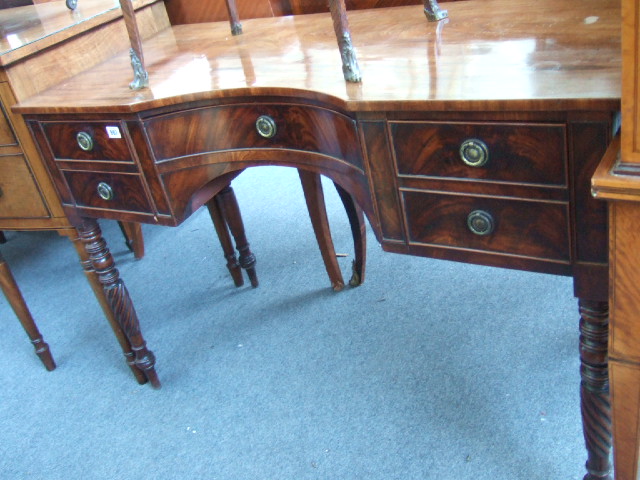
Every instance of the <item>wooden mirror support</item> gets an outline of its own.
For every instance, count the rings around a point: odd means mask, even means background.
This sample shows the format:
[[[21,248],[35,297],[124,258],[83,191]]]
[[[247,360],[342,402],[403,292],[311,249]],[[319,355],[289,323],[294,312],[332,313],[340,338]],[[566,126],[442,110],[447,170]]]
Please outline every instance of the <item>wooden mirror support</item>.
[[[148,73],[145,69],[141,38],[135,16],[135,11],[131,0],[120,0],[120,5],[131,45],[130,52],[131,63],[134,74],[134,79],[129,85],[131,89],[135,90],[147,87],[149,83]]]

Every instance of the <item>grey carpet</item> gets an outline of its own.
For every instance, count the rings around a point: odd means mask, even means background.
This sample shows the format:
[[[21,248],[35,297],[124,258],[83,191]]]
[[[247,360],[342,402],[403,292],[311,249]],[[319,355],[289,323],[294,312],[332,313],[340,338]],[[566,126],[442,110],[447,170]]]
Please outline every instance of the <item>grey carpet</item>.
[[[258,258],[259,288],[233,288],[208,213],[202,209],[178,228],[144,226],[146,257],[134,262],[114,221],[101,224],[136,307],[148,345],[156,354],[162,390],[137,385],[125,365],[118,346],[88,286],[69,240],[51,232],[7,232],[8,243],[0,247],[59,366],[53,373],[45,372],[4,297],[0,302],[3,333],[0,337],[0,479],[121,479],[294,480],[316,479],[561,480],[582,479],[585,457],[579,413],[578,313],[569,278],[483,267],[384,253],[370,233],[366,280],[363,286],[332,293],[313,235],[295,170],[269,167],[246,171],[234,183],[251,245]],[[353,251],[346,217],[331,185],[324,185],[337,252],[350,254],[340,260],[347,280]]]

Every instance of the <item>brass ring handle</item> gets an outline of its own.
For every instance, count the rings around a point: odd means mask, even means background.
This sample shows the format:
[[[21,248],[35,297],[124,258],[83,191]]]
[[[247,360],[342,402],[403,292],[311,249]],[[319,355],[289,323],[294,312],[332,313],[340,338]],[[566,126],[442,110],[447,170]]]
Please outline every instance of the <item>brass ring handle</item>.
[[[276,123],[273,118],[267,115],[260,115],[256,121],[256,129],[259,135],[265,138],[272,138],[276,135],[277,129]]]
[[[475,234],[481,236],[486,236],[492,234],[495,228],[495,222],[491,214],[483,210],[474,210],[467,217],[467,225],[470,231]]]
[[[93,150],[94,142],[92,136],[86,132],[82,131],[77,133],[76,138],[78,146],[84,151],[88,152]]]
[[[97,192],[100,198],[101,198],[106,201],[112,200],[114,196],[114,194],[113,190],[110,185],[105,182],[99,182],[97,186]]]
[[[489,159],[489,151],[487,145],[481,140],[473,138],[463,141],[459,149],[459,153],[462,160],[466,165],[473,167],[480,167],[485,165]]]

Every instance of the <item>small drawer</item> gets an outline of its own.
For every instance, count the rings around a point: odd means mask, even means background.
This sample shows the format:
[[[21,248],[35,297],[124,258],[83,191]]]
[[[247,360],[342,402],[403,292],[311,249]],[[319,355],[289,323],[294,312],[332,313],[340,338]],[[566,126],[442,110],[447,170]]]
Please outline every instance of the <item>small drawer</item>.
[[[124,125],[119,122],[45,122],[42,126],[55,159],[114,161],[133,162],[133,156],[129,149],[126,139],[126,131]]]
[[[76,205],[80,207],[88,207],[112,210],[153,213],[145,192],[142,180],[139,175],[95,172],[62,171]]]
[[[256,104],[252,105],[232,105],[207,107],[155,117],[146,121],[146,128],[157,162],[179,157],[239,149],[288,149],[318,153],[343,160],[361,169],[362,162],[354,120],[343,114],[323,108],[303,105]],[[168,142],[166,138],[173,138],[181,141]]]
[[[409,239],[409,243],[467,249],[515,255],[538,259],[569,262],[570,258],[568,204],[555,202],[498,199],[486,197],[415,191],[404,191],[403,195]]]
[[[391,122],[390,126],[393,146],[399,174],[462,179],[471,179],[515,183],[562,186],[567,186],[565,134],[565,125],[545,124],[540,125],[522,124],[463,124],[454,123],[446,124],[427,122]]]

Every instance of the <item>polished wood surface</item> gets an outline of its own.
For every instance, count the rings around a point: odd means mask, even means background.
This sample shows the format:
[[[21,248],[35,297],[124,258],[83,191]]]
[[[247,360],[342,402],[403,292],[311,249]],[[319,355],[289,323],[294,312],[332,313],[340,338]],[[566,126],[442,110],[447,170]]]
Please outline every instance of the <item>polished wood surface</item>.
[[[606,205],[592,198],[590,179],[618,128],[620,101],[620,8],[616,1],[567,1],[561,7],[548,0],[533,3],[481,0],[447,4],[450,18],[433,25],[425,20],[421,5],[349,12],[349,21],[363,76],[360,84],[345,83],[329,14],[246,20],[244,35],[231,37],[227,23],[174,26],[143,42],[151,87],[134,93],[128,90],[129,67],[126,52],[16,105],[15,111],[24,113],[57,187],[65,209],[91,250],[95,270],[101,272],[112,303],[119,306],[120,322],[136,352],[135,364],[157,385],[153,354],[146,348],[132,303],[116,273],[94,217],[176,226],[223,189],[244,168],[270,164],[288,166],[330,177],[363,211],[383,248],[392,252],[572,276],[580,308],[581,403],[587,452],[587,480],[610,479],[610,423],[607,366],[608,285]],[[76,135],[93,138],[94,150],[84,151]]]
[[[465,1],[448,4],[450,19],[436,24],[426,22],[420,6],[389,8],[383,16],[376,10],[349,11],[349,22],[363,77],[362,83],[345,85],[330,16],[326,14],[248,20],[244,22],[244,35],[230,36],[227,22],[175,26],[146,41],[143,46],[151,83],[148,90],[132,93],[128,88],[130,69],[128,55],[124,52],[107,62],[20,105],[20,112],[133,112],[193,100],[220,98],[230,95],[287,94],[320,99],[330,96],[342,107],[353,111],[398,110],[557,110],[584,108],[609,110],[619,108],[620,82],[619,3],[612,1],[567,2],[562,8],[542,2],[503,2],[499,0],[485,0],[481,12],[488,12],[484,18]],[[470,34],[469,24],[481,25],[481,30]]]

